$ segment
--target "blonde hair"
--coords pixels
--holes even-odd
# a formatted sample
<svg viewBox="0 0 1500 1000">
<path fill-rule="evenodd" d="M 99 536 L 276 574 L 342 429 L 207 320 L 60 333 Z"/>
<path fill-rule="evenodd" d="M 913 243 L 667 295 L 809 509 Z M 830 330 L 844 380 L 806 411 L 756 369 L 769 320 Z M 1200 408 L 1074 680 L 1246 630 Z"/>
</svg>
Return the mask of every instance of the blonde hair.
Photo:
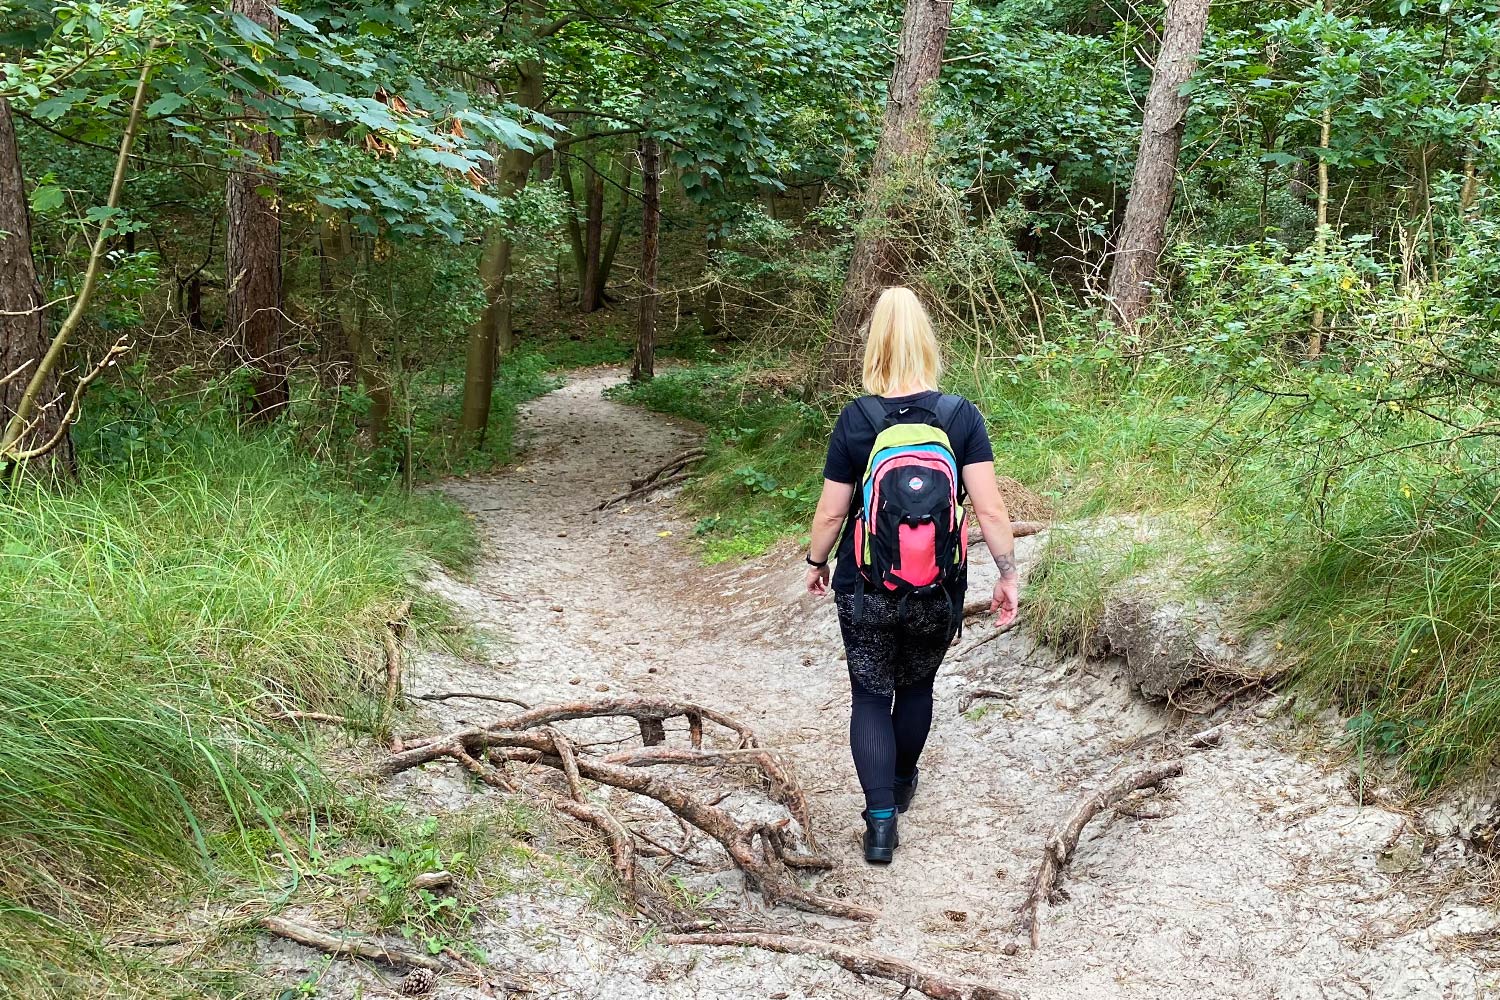
<svg viewBox="0 0 1500 1000">
<path fill-rule="evenodd" d="M 872 395 L 892 395 L 903 389 L 913 388 L 936 389 L 940 367 L 939 347 L 927 312 L 915 293 L 907 287 L 886 287 L 876 302 L 869 325 L 863 362 L 863 382 L 865 390 Z"/>
</svg>

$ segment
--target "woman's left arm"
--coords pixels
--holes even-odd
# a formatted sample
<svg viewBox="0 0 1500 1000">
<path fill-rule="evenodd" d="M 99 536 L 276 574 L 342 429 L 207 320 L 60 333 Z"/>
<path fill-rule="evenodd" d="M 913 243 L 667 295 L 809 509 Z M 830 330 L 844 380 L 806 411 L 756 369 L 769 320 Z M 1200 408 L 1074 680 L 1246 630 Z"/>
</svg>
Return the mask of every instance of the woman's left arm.
<svg viewBox="0 0 1500 1000">
<path fill-rule="evenodd" d="M 962 470 L 964 486 L 973 504 L 983 536 L 1000 574 L 995 587 L 990 611 L 998 614 L 996 625 L 1008 625 L 1017 616 L 1019 596 L 1019 581 L 1014 554 L 1014 540 L 1008 511 L 997 486 L 993 461 L 966 464 Z"/>
<path fill-rule="evenodd" d="M 825 479 L 812 524 L 808 558 L 824 565 L 807 567 L 806 586 L 809 593 L 820 595 L 827 593 L 830 574 L 828 564 L 849 510 L 854 488 L 852 484 Z"/>
</svg>

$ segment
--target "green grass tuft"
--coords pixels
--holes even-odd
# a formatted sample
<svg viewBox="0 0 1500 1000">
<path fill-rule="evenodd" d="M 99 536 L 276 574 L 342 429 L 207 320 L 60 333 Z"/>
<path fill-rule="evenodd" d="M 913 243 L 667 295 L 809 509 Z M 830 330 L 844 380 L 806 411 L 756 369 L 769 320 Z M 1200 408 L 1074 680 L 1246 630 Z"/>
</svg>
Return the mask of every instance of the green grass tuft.
<svg viewBox="0 0 1500 1000">
<path fill-rule="evenodd" d="M 62 946 L 60 928 L 82 928 L 112 900 L 129 900 L 147 885 L 157 900 L 173 881 L 207 871 L 237 837 L 273 829 L 266 816 L 317 791 L 318 773 L 294 731 L 258 722 L 277 708 L 310 708 L 379 721 L 377 652 L 384 617 L 413 592 L 413 575 L 428 558 L 459 564 L 476 551 L 473 529 L 456 508 L 436 495 L 356 491 L 272 432 L 247 439 L 229 431 L 193 438 L 193 443 L 135 458 L 126 469 L 89 470 L 65 493 L 24 484 L 0 500 L 0 939 L 41 940 L 43 950 Z M 24 958 L 11 968 L 0 962 L 0 981 L 20 981 L 35 970 Z M 419 599 L 413 613 L 418 628 L 439 618 L 442 610 Z"/>
</svg>

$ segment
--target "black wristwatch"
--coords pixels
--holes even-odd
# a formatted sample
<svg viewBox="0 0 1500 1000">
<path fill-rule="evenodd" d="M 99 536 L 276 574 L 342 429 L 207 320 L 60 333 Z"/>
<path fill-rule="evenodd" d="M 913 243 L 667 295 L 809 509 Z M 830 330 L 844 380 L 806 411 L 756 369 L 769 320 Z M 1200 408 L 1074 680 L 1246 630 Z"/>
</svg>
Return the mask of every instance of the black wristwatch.
<svg viewBox="0 0 1500 1000">
<path fill-rule="evenodd" d="M 820 562 L 812 560 L 809 553 L 805 555 L 805 562 L 809 565 L 816 568 L 825 568 L 828 564 L 828 560 L 826 559 Z"/>
</svg>

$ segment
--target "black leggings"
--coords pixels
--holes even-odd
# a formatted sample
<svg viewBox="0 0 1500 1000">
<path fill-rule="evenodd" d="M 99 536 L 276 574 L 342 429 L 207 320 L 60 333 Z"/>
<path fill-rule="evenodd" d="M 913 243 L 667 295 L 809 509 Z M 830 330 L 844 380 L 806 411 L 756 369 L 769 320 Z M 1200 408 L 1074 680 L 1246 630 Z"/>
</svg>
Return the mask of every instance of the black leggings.
<svg viewBox="0 0 1500 1000">
<path fill-rule="evenodd" d="M 858 601 L 850 594 L 838 594 L 836 601 L 850 675 L 852 697 L 850 745 L 868 810 L 894 808 L 894 786 L 898 778 L 911 779 L 931 727 L 934 678 L 954 634 L 953 607 L 943 594 L 908 599 L 904 607 L 894 596 L 871 592 Z"/>
<path fill-rule="evenodd" d="M 850 743 L 856 769 L 865 797 L 867 810 L 895 808 L 894 784 L 898 778 L 910 781 L 916 771 L 917 764 L 930 730 L 933 706 L 933 677 L 924 682 L 895 688 L 893 694 L 879 694 L 866 689 L 851 672 L 852 706 L 850 729 Z"/>
</svg>

